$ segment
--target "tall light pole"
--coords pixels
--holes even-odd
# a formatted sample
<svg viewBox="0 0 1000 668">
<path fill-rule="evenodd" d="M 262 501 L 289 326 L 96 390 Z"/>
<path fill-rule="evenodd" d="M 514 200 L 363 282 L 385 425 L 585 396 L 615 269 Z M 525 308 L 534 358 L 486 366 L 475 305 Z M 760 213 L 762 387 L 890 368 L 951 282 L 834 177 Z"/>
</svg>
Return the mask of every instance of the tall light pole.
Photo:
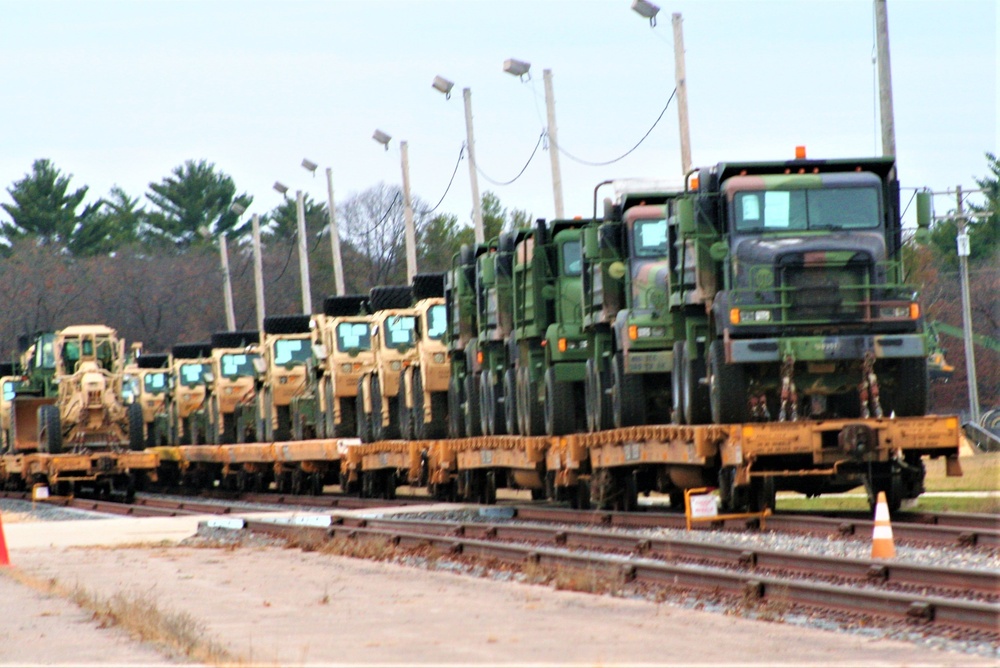
<svg viewBox="0 0 1000 668">
<path fill-rule="evenodd" d="M 469 163 L 470 179 L 473 201 L 473 215 L 475 238 L 476 244 L 485 243 L 485 235 L 483 221 L 482 206 L 479 191 L 475 152 L 475 148 L 471 102 L 471 88 L 463 88 L 467 137 L 466 142 L 469 154 Z M 431 86 L 445 95 L 448 100 L 454 83 L 440 76 L 436 76 Z"/>
<path fill-rule="evenodd" d="M 404 207 L 405 240 L 407 267 L 407 284 L 412 284 L 413 278 L 417 272 L 415 229 L 410 186 L 408 152 L 408 141 L 401 141 L 400 144 Z M 391 136 L 377 128 L 371 137 L 376 141 L 384 146 L 387 151 Z"/>
<path fill-rule="evenodd" d="M 303 314 L 312 315 L 311 291 L 308 260 L 308 248 L 306 232 L 303 191 L 296 190 L 296 199 L 298 250 Z M 279 182 L 275 182 L 274 189 L 283 195 L 287 195 L 288 187 Z"/>
<path fill-rule="evenodd" d="M 877 62 L 878 62 L 879 96 L 882 136 L 882 156 L 895 156 L 896 152 L 895 142 L 890 60 L 887 12 L 885 0 L 875 0 L 875 7 Z"/>
<path fill-rule="evenodd" d="M 552 73 L 550 69 L 543 69 L 547 116 L 547 129 L 552 177 L 555 216 L 558 220 L 564 218 L 564 212 L 557 132 L 554 104 L 554 95 L 552 81 Z M 504 71 L 523 79 L 530 69 L 530 62 L 513 59 L 507 59 L 503 66 Z"/>
<path fill-rule="evenodd" d="M 334 273 L 335 287 L 336 294 L 342 296 L 345 292 L 345 285 L 339 233 L 335 220 L 334 195 L 332 176 L 332 167 L 325 168 L 327 183 L 329 230 L 331 242 L 332 264 Z M 302 166 L 315 174 L 318 165 L 307 159 L 303 159 Z"/>
<path fill-rule="evenodd" d="M 227 328 L 230 332 L 235 330 L 235 319 L 231 280 L 228 257 L 227 241 L 225 233 L 220 234 L 220 246 L 221 264 L 224 280 L 224 303 L 226 312 Z"/>
<path fill-rule="evenodd" d="M 980 417 L 980 408 L 978 392 L 972 331 L 971 304 L 968 271 L 968 257 L 970 253 L 969 237 L 966 231 L 966 220 L 963 207 L 962 189 L 960 185 L 956 189 L 957 205 L 957 216 L 958 233 L 956 239 L 959 263 L 963 322 L 963 330 L 970 410 L 970 421 L 978 426 Z"/>
<path fill-rule="evenodd" d="M 682 174 L 687 174 L 691 168 L 691 154 L 687 95 L 682 22 L 682 17 L 680 13 L 674 13 L 672 17 L 675 69 L 675 85 L 677 92 L 677 100 L 682 170 Z M 656 27 L 656 16 L 660 8 L 647 0 L 633 0 L 632 9 L 642 16 L 649 19 L 650 25 Z"/>
<path fill-rule="evenodd" d="M 259 215 L 255 212 L 252 216 L 252 246 L 254 269 L 254 279 L 256 302 L 256 319 L 258 332 L 263 331 L 263 322 L 265 315 L 265 309 L 260 234 Z M 243 206 L 235 202 L 231 207 L 231 211 L 241 216 L 247 209 Z"/>
</svg>

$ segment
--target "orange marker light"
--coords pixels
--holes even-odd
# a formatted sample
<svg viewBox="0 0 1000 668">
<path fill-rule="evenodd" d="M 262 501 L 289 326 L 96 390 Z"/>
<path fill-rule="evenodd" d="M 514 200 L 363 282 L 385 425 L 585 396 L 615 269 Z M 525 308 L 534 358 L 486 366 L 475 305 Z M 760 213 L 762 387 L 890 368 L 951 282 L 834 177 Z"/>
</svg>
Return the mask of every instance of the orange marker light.
<svg viewBox="0 0 1000 668">
<path fill-rule="evenodd" d="M 696 174 L 691 177 L 690 182 L 690 186 L 692 190 L 698 190 L 699 186 L 699 176 Z"/>
<path fill-rule="evenodd" d="M 739 324 L 741 320 L 740 312 L 738 308 L 732 308 L 730 311 L 730 321 L 734 324 Z"/>
<path fill-rule="evenodd" d="M 795 147 L 795 155 L 796 159 L 800 159 L 801 160 L 806 158 L 806 147 L 803 145 L 799 145 Z"/>
<path fill-rule="evenodd" d="M 484 359 L 484 355 L 482 351 L 478 351 L 480 352 L 477 352 L 477 362 L 480 366 L 483 363 Z"/>
<path fill-rule="evenodd" d="M 910 319 L 915 320 L 919 319 L 920 315 L 920 307 L 918 303 L 914 302 L 910 303 L 909 311 Z"/>
<path fill-rule="evenodd" d="M 631 325 L 628 329 L 628 335 L 631 340 L 637 340 L 638 336 L 638 329 L 637 325 Z"/>
<path fill-rule="evenodd" d="M 561 352 L 565 352 L 567 349 L 567 341 L 565 338 L 562 338 L 558 339 L 558 350 Z"/>
</svg>

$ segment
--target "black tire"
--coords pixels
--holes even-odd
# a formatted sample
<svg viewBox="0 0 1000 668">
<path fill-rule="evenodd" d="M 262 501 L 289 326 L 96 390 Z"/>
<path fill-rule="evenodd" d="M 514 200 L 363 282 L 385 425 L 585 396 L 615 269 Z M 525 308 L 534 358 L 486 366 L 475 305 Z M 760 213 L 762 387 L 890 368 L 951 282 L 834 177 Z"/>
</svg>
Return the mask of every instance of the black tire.
<svg viewBox="0 0 1000 668">
<path fill-rule="evenodd" d="M 725 359 L 724 341 L 714 341 L 710 347 L 709 354 L 710 376 L 710 405 L 712 422 L 719 424 L 736 424 L 746 422 L 750 419 L 748 407 L 747 386 L 743 367 L 738 364 L 726 364 Z"/>
<path fill-rule="evenodd" d="M 547 494 L 546 490 L 543 486 L 542 488 L 534 488 L 530 489 L 531 501 L 543 501 L 547 499 Z"/>
<path fill-rule="evenodd" d="M 621 502 L 621 510 L 627 512 L 635 512 L 638 508 L 638 486 L 636 472 L 632 471 L 627 471 L 622 475 L 621 486 L 622 497 Z"/>
<path fill-rule="evenodd" d="M 929 372 L 927 358 L 904 358 L 898 360 L 894 381 L 893 391 L 883 393 L 880 398 L 884 415 L 888 417 L 894 412 L 897 417 L 922 416 L 927 414 L 929 406 L 928 402 Z"/>
<path fill-rule="evenodd" d="M 575 427 L 575 412 L 573 387 L 571 383 L 560 382 L 555 379 L 555 367 L 550 367 L 545 372 L 544 380 L 545 386 L 544 414 L 546 434 L 552 436 L 561 435 L 572 433 Z"/>
<path fill-rule="evenodd" d="M 236 442 L 236 417 L 234 413 L 227 413 L 222 415 L 222 425 L 221 442 L 225 444 L 231 444 Z"/>
<path fill-rule="evenodd" d="M 339 399 L 341 420 L 339 424 L 334 423 L 331 416 L 332 431 L 328 433 L 330 437 L 337 438 L 353 437 L 357 436 L 357 405 L 355 400 L 349 397 L 344 397 Z M 339 401 L 336 397 L 331 401 Z"/>
<path fill-rule="evenodd" d="M 612 396 L 610 390 L 609 374 L 605 371 L 601 371 L 596 360 L 590 358 L 586 363 L 585 384 L 588 431 L 594 432 L 609 429 L 614 426 L 613 415 Z"/>
<path fill-rule="evenodd" d="M 155 420 L 154 422 L 144 423 L 145 437 L 145 444 L 147 448 L 155 447 L 157 445 Z"/>
<path fill-rule="evenodd" d="M 372 288 L 369 293 L 369 304 L 373 313 L 380 310 L 409 308 L 414 303 L 412 291 L 409 286 L 377 286 Z"/>
<path fill-rule="evenodd" d="M 396 439 L 400 438 L 398 425 L 399 417 L 399 396 L 391 397 L 382 397 L 381 392 L 380 379 L 375 375 L 372 379 L 372 427 L 373 437 L 376 441 Z M 383 411 L 388 414 L 388 424 L 383 426 L 382 415 Z M 383 409 L 383 400 L 385 404 Z"/>
<path fill-rule="evenodd" d="M 682 392 L 684 393 L 683 402 L 685 423 L 690 425 L 709 424 L 712 418 L 711 412 L 709 387 L 700 381 L 706 376 L 706 364 L 704 354 L 694 357 L 690 346 L 684 345 L 682 359 Z M 700 346 L 696 351 L 701 352 Z"/>
<path fill-rule="evenodd" d="M 257 431 L 263 435 L 262 441 L 269 443 L 274 441 L 274 426 L 271 415 L 273 409 L 270 390 L 265 387 L 262 392 L 260 404 L 261 410 L 261 428 Z"/>
<path fill-rule="evenodd" d="M 399 391 L 397 395 L 398 409 L 398 429 L 400 436 L 403 440 L 414 440 L 415 425 L 423 420 L 423 408 L 420 404 L 420 415 L 417 414 L 418 405 L 417 396 L 417 386 L 411 388 L 413 406 L 411 410 L 407 408 L 405 378 L 405 372 L 400 372 L 399 379 Z M 419 367 L 413 370 L 413 382 L 416 384 L 420 375 Z"/>
<path fill-rule="evenodd" d="M 444 438 L 447 433 L 448 397 L 446 393 L 442 392 L 435 392 L 431 394 L 431 404 L 432 414 L 430 423 L 424 425 L 425 430 L 424 439 L 437 439 Z"/>
<path fill-rule="evenodd" d="M 519 433 L 518 422 L 517 393 L 517 385 L 515 371 L 511 368 L 504 373 L 503 382 L 504 412 L 504 419 L 507 434 L 515 435 Z"/>
<path fill-rule="evenodd" d="M 37 416 L 39 428 L 39 448 L 41 452 L 54 455 L 63 453 L 62 434 L 59 406 L 46 404 L 39 407 L 37 411 Z"/>
<path fill-rule="evenodd" d="M 462 408 L 463 399 L 462 394 L 462 383 L 453 375 L 450 379 L 447 399 L 448 407 L 448 436 L 451 438 L 461 438 L 465 436 L 465 427 Z"/>
<path fill-rule="evenodd" d="M 312 315 L 281 315 L 265 316 L 263 323 L 264 331 L 268 334 L 287 334 L 308 333 L 310 330 L 310 323 Z"/>
<path fill-rule="evenodd" d="M 482 434 L 481 427 L 479 395 L 479 384 L 475 375 L 471 373 L 466 375 L 464 384 L 465 406 L 464 417 L 465 415 L 465 422 L 464 426 L 466 437 L 478 436 Z"/>
<path fill-rule="evenodd" d="M 139 404 L 129 404 L 127 407 L 127 417 L 129 432 L 129 449 L 132 451 L 140 451 L 144 449 L 145 445 L 143 432 L 144 424 L 142 409 Z"/>
<path fill-rule="evenodd" d="M 291 439 L 292 431 L 292 418 L 290 406 L 275 406 L 274 408 L 277 419 L 277 423 L 274 432 L 274 440 L 279 441 L 287 441 Z"/>
<path fill-rule="evenodd" d="M 612 396 L 612 409 L 614 426 L 618 428 L 644 424 L 646 419 L 646 410 L 645 395 L 643 391 L 643 382 L 641 376 L 625 373 L 623 354 L 618 352 L 614 357 Z"/>
<path fill-rule="evenodd" d="M 358 389 L 355 403 L 356 435 L 363 443 L 367 443 L 372 442 L 372 425 L 370 415 L 365 412 L 363 394 L 364 380 L 363 378 L 358 381 Z"/>
<path fill-rule="evenodd" d="M 673 349 L 673 361 L 671 377 L 671 383 L 672 407 L 673 412 L 671 421 L 676 424 L 685 424 L 685 413 L 684 396 L 682 380 L 683 374 L 683 359 L 685 344 L 685 340 L 675 342 Z"/>
<path fill-rule="evenodd" d="M 482 503 L 486 505 L 495 505 L 497 500 L 497 488 L 495 471 L 486 471 L 483 477 L 482 494 Z"/>
<path fill-rule="evenodd" d="M 522 435 L 543 435 L 545 430 L 544 410 L 537 400 L 537 381 L 533 381 L 530 377 L 530 370 L 526 368 L 520 368 L 520 392 L 518 396 L 518 405 L 522 431 Z"/>
</svg>

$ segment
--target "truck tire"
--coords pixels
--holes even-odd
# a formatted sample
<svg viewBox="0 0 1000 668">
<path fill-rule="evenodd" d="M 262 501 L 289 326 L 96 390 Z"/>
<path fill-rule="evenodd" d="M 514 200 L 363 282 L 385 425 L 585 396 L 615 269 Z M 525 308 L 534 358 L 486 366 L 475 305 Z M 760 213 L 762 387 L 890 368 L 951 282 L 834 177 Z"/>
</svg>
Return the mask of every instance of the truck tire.
<svg viewBox="0 0 1000 668">
<path fill-rule="evenodd" d="M 145 447 L 144 436 L 143 432 L 144 424 L 142 409 L 139 404 L 129 404 L 127 407 L 127 417 L 129 432 L 129 449 L 133 451 L 142 451 Z"/>
<path fill-rule="evenodd" d="M 691 425 L 708 424 L 712 421 L 709 387 L 701 383 L 706 374 L 705 354 L 695 357 L 691 346 L 685 345 L 683 349 L 682 360 L 682 386 L 685 423 Z"/>
<path fill-rule="evenodd" d="M 420 392 L 419 416 L 417 412 L 418 407 L 417 392 L 420 374 L 419 368 L 415 368 L 413 372 L 413 385 L 410 391 L 412 395 L 412 408 L 408 409 L 406 398 L 405 371 L 399 373 L 399 391 L 397 396 L 398 408 L 398 430 L 402 440 L 413 440 L 418 422 L 423 422 L 422 390 Z"/>
<path fill-rule="evenodd" d="M 612 409 L 614 425 L 617 428 L 640 425 L 645 423 L 646 415 L 642 378 L 634 374 L 627 374 L 624 369 L 624 359 L 622 353 L 617 353 L 614 357 L 612 397 Z"/>
<path fill-rule="evenodd" d="M 928 401 L 929 371 L 927 358 L 904 358 L 898 360 L 892 391 L 883 393 L 881 398 L 884 415 L 888 416 L 895 412 L 896 417 L 924 416 L 928 411 Z"/>
<path fill-rule="evenodd" d="M 398 418 L 399 405 L 398 401 L 399 397 L 383 397 L 381 393 L 381 385 L 378 377 L 374 376 L 371 381 L 372 425 L 372 436 L 375 441 L 399 439 Z M 384 412 L 388 412 L 388 424 L 384 426 L 382 417 Z M 386 405 L 383 407 L 383 400 Z"/>
<path fill-rule="evenodd" d="M 461 408 L 462 402 L 462 383 L 453 375 L 449 381 L 448 398 L 448 436 L 451 438 L 461 438 L 465 436 L 464 427 L 464 421 Z"/>
<path fill-rule="evenodd" d="M 683 358 L 686 342 L 682 340 L 675 342 L 673 349 L 673 363 L 671 377 L 671 390 L 673 411 L 672 422 L 676 424 L 683 424 L 685 421 L 685 416 L 684 395 L 682 382 L 683 372 Z"/>
<path fill-rule="evenodd" d="M 478 436 L 482 434 L 481 428 L 479 394 L 479 386 L 475 374 L 470 373 L 466 375 L 464 386 L 465 402 L 465 434 L 470 437 L 474 436 Z"/>
<path fill-rule="evenodd" d="M 607 372 L 603 372 L 599 369 L 596 360 L 588 359 L 586 363 L 585 382 L 587 421 L 588 431 L 595 432 L 613 428 L 613 413 L 612 400 Z"/>
<path fill-rule="evenodd" d="M 544 418 L 544 413 L 537 400 L 537 382 L 530 379 L 530 369 L 521 367 L 519 371 L 518 409 L 519 413 L 519 422 L 522 435 L 542 435 L 545 429 Z"/>
<path fill-rule="evenodd" d="M 725 359 L 724 342 L 720 340 L 712 342 L 709 350 L 710 380 L 709 391 L 712 423 L 721 424 L 735 424 L 749 421 L 747 386 L 743 367 L 738 364 L 726 364 Z"/>
<path fill-rule="evenodd" d="M 481 420 L 484 434 L 493 435 L 506 435 L 506 418 L 503 403 L 499 400 L 502 390 L 502 381 L 498 382 L 492 370 L 481 373 L 480 403 Z"/>
<path fill-rule="evenodd" d="M 63 453 L 60 412 L 58 406 L 48 404 L 40 406 L 37 411 L 39 430 L 39 450 L 44 453 L 51 454 L 59 454 Z"/>
<path fill-rule="evenodd" d="M 576 423 L 573 391 L 571 384 L 557 381 L 555 377 L 555 369 L 551 367 L 546 370 L 544 380 L 545 386 L 544 416 L 546 433 L 550 436 L 564 435 L 572 432 Z"/>
<path fill-rule="evenodd" d="M 506 430 L 506 434 L 515 435 L 519 433 L 518 424 L 517 391 L 516 375 L 514 369 L 509 369 L 504 373 L 503 384 L 504 408 L 504 415 Z"/>
</svg>

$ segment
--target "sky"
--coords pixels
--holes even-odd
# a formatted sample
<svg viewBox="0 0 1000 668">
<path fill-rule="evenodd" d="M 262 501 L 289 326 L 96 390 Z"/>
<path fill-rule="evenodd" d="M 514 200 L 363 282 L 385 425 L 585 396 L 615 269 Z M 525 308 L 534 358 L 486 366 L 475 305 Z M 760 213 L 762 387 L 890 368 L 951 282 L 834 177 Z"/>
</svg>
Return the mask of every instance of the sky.
<svg viewBox="0 0 1000 668">
<path fill-rule="evenodd" d="M 282 202 L 272 185 L 276 179 L 322 203 L 327 199 L 325 168 L 331 167 L 337 205 L 373 186 L 402 183 L 399 140 L 407 140 L 413 196 L 448 213 L 471 225 L 472 202 L 468 159 L 457 162 L 466 133 L 462 88 L 470 88 L 480 192 L 493 191 L 504 206 L 549 219 L 554 215 L 550 158 L 544 144 L 513 184 L 527 161 L 546 125 L 543 68 L 552 73 L 566 216 L 591 216 L 596 184 L 613 178 L 681 179 L 679 135 L 675 100 L 643 142 L 675 87 L 671 13 L 682 14 L 693 164 L 702 167 L 722 161 L 792 159 L 796 145 L 805 145 L 811 159 L 881 155 L 874 59 L 872 0 L 716 1 L 663 2 L 656 26 L 630 9 L 631 0 L 0 0 L 0 202 L 11 202 L 8 191 L 42 157 L 72 177 L 71 188 L 89 186 L 88 202 L 106 195 L 115 184 L 137 198 L 187 160 L 207 160 L 255 199 L 250 212 L 266 213 Z M 986 152 L 998 152 L 998 3 L 994 0 L 887 0 L 898 169 L 902 188 L 971 189 L 987 172 Z M 508 57 L 531 62 L 530 77 L 522 82 L 501 68 Z M 436 74 L 456 83 L 449 100 L 430 86 Z M 376 127 L 393 137 L 387 151 L 371 138 Z M 934 200 L 938 214 L 954 204 L 944 194 Z M 300 166 L 304 157 L 319 165 L 315 176 Z"/>
</svg>

